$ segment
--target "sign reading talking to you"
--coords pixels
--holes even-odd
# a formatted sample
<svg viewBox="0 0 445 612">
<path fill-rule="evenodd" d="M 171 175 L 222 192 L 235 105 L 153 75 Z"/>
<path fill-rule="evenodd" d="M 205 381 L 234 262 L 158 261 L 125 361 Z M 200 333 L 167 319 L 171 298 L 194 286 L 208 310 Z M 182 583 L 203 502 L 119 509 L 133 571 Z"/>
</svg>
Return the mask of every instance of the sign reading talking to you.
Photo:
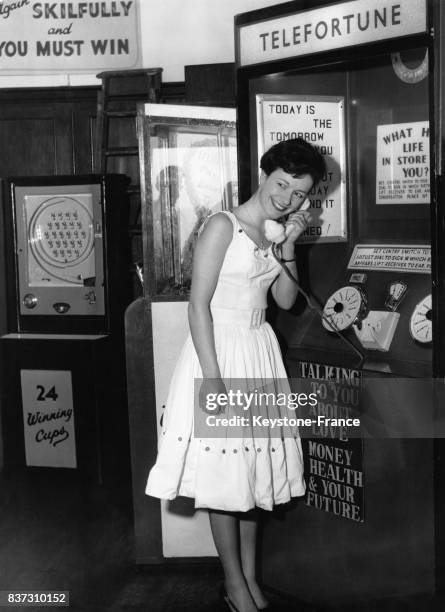
<svg viewBox="0 0 445 612">
<path fill-rule="evenodd" d="M 139 0 L 87 2 L 76 0 L 69 2 L 58 1 L 48 2 L 35 2 L 31 0 L 1 0 L 0 5 L 0 73 L 19 74 L 54 72 L 66 73 L 73 72 L 96 72 L 107 69 L 125 69 L 136 68 L 140 65 Z"/>
</svg>

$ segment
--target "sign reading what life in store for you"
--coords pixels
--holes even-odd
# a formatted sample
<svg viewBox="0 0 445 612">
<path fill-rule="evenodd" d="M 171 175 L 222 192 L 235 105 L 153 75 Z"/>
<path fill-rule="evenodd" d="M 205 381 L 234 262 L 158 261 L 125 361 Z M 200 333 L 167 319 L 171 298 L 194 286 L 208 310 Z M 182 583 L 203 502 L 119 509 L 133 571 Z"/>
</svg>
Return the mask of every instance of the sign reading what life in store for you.
<svg viewBox="0 0 445 612">
<path fill-rule="evenodd" d="M 77 468 L 74 418 L 71 375 L 71 371 L 29 370 L 21 370 L 21 381 L 26 465 L 31 466 L 69 468 Z"/>
<path fill-rule="evenodd" d="M 308 201 L 301 207 L 311 213 L 309 225 L 299 239 L 299 243 L 328 242 L 344 241 L 347 237 L 345 163 L 344 97 L 320 96 L 306 96 L 257 94 L 256 98 L 258 137 L 258 161 L 266 150 L 281 141 L 300 137 L 312 144 L 323 156 L 326 162 L 327 172 L 318 185 L 312 188 L 308 195 Z"/>
<path fill-rule="evenodd" d="M 50 2 L 36 2 L 32 0 L 1 0 L 0 5 L 0 73 L 23 74 L 54 72 L 64 73 L 77 72 L 91 73 L 109 69 L 118 70 L 136 68 L 140 66 L 140 35 L 139 0 L 103 1 L 87 1 L 75 0 L 68 2 L 58 0 Z"/>
<path fill-rule="evenodd" d="M 301 361 L 297 365 L 298 377 L 309 379 L 311 391 L 317 394 L 318 402 L 311 417 L 316 419 L 320 414 L 332 420 L 321 425 L 314 423 L 311 430 L 302 441 L 305 459 L 305 470 L 307 481 L 306 505 L 356 522 L 364 522 L 364 483 L 363 460 L 363 441 L 360 428 L 350 436 L 348 428 L 331 424 L 335 420 L 360 417 L 361 385 L 361 374 L 358 370 L 332 365 Z"/>
<path fill-rule="evenodd" d="M 376 198 L 376 205 L 395 204 L 430 204 L 430 165 L 429 142 L 429 121 L 419 121 L 417 122 L 403 123 L 377 126 Z"/>
</svg>

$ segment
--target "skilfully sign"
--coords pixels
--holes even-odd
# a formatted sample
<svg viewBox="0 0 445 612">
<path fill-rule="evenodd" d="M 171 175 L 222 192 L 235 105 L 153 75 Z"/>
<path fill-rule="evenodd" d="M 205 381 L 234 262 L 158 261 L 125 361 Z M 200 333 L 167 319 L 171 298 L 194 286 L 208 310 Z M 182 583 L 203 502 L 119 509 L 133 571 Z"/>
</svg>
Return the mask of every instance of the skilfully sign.
<svg viewBox="0 0 445 612">
<path fill-rule="evenodd" d="M 35 2 L 31 0 L 0 0 L 0 67 L 3 74 L 31 74 L 57 72 L 61 73 L 82 72 L 88 73 L 109 70 L 137 68 L 140 64 L 140 33 L 139 0 L 103 1 L 99 2 L 76 0 L 69 2 Z"/>
<path fill-rule="evenodd" d="M 239 65 L 243 66 L 335 49 L 424 32 L 427 26 L 426 0 L 402 0 L 390 2 L 386 0 L 354 0 L 345 3 L 326 6 L 240 27 L 239 36 L 239 50 L 237 60 Z"/>
</svg>

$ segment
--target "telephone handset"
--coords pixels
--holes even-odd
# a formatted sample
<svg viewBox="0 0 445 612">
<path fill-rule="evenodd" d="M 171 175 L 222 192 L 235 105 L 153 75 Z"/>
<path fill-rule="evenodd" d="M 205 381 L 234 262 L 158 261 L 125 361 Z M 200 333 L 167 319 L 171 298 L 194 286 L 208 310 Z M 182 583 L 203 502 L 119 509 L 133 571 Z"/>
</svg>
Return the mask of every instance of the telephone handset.
<svg viewBox="0 0 445 612">
<path fill-rule="evenodd" d="M 309 199 L 310 198 L 306 198 L 299 209 L 297 210 L 301 211 L 305 211 L 309 210 L 311 203 Z"/>
<path fill-rule="evenodd" d="M 310 206 L 310 202 L 309 198 L 306 198 L 298 209 L 289 214 L 284 216 L 278 221 L 272 220 L 270 219 L 265 221 L 264 226 L 265 238 L 276 245 L 280 244 L 284 241 L 291 230 L 293 224 L 288 222 L 288 218 L 293 214 L 302 211 L 307 211 Z"/>
</svg>

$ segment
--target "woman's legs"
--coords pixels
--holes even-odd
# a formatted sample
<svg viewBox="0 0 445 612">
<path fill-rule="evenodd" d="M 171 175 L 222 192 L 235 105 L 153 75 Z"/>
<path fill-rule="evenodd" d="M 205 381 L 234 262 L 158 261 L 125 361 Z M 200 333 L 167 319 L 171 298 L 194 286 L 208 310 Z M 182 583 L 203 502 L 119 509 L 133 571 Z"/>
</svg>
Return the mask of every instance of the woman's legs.
<svg viewBox="0 0 445 612">
<path fill-rule="evenodd" d="M 242 568 L 244 576 L 251 594 L 255 601 L 257 606 L 261 609 L 267 607 L 268 603 L 259 586 L 256 579 L 256 548 L 258 524 L 258 511 L 254 511 L 245 514 L 240 520 L 240 549 Z"/>
<path fill-rule="evenodd" d="M 214 541 L 222 564 L 225 578 L 225 586 L 229 596 L 240 612 L 257 612 L 257 608 L 252 598 L 243 573 L 240 554 L 240 523 L 239 519 L 236 515 L 223 512 L 213 511 L 209 511 L 210 522 Z"/>
</svg>

